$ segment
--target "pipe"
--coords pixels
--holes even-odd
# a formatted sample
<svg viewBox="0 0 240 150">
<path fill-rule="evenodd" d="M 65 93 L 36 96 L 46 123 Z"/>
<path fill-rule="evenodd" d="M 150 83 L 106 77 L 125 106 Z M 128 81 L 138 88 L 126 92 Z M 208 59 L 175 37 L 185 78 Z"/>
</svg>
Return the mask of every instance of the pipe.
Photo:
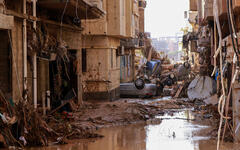
<svg viewBox="0 0 240 150">
<path fill-rule="evenodd" d="M 43 114 L 45 117 L 46 113 L 46 96 L 45 92 L 42 92 L 42 104 Z"/>
<path fill-rule="evenodd" d="M 34 107 L 36 110 L 37 106 L 37 57 L 36 52 L 34 52 L 33 56 L 32 60 L 33 58 L 33 75 L 32 73 L 33 77 L 32 81 L 33 80 L 32 82 L 33 86 L 32 84 L 33 88 L 33 92 L 32 90 L 33 94 Z"/>
<path fill-rule="evenodd" d="M 32 90 L 33 94 L 34 108 L 37 109 L 37 56 L 36 52 L 34 52 L 33 56 L 32 60 L 33 58 L 33 75 L 32 73 L 33 78 L 32 85 L 33 83 L 32 88 L 33 86 L 33 92 Z M 36 0 L 33 0 L 33 16 L 36 17 Z M 33 29 L 36 30 L 36 21 L 33 21 Z"/>
<path fill-rule="evenodd" d="M 51 109 L 50 95 L 50 90 L 48 90 L 46 91 L 47 103 L 47 108 L 49 112 Z"/>
<path fill-rule="evenodd" d="M 23 97 L 26 102 L 27 99 L 27 29 L 26 24 L 27 26 L 27 20 L 25 19 L 23 19 L 23 88 L 24 92 Z M 23 0 L 23 14 L 26 15 L 26 0 Z"/>
</svg>

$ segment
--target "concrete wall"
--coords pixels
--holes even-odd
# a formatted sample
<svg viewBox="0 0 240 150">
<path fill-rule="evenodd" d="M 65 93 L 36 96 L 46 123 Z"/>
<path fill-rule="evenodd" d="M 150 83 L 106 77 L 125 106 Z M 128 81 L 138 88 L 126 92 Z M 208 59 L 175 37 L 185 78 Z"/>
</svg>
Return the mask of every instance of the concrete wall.
<svg viewBox="0 0 240 150">
<path fill-rule="evenodd" d="M 82 21 L 82 25 L 84 29 L 83 34 L 92 35 L 106 35 L 113 36 L 121 38 L 128 37 L 132 37 L 134 36 L 135 26 L 133 22 L 134 17 L 133 10 L 133 1 L 131 0 L 119 0 L 115 1 L 111 0 L 103 0 L 103 5 L 102 3 L 103 8 L 106 12 L 106 16 L 100 19 L 90 20 L 84 20 Z"/>
<path fill-rule="evenodd" d="M 135 68 L 134 63 L 135 65 L 134 61 L 135 63 L 135 55 L 133 52 L 128 55 L 122 56 L 121 57 L 121 62 L 120 69 L 121 67 L 120 71 L 121 69 L 120 75 L 120 79 L 121 83 L 133 82 L 134 81 L 135 73 Z"/>
<path fill-rule="evenodd" d="M 132 37 L 134 32 L 133 29 L 134 31 L 133 24 L 134 26 L 133 22 L 134 23 L 132 19 L 133 19 L 133 1 L 131 0 L 126 0 L 125 6 L 126 8 L 126 19 L 125 17 L 126 21 L 126 25 L 127 23 L 126 30 L 126 36 L 131 37 Z"/>
<path fill-rule="evenodd" d="M 14 26 L 11 33 L 12 35 L 12 58 L 13 62 L 12 71 L 12 94 L 14 102 L 18 103 L 17 102 L 22 99 L 23 83 L 23 59 L 22 38 L 22 20 L 15 18 L 14 22 Z M 15 66 L 16 64 L 16 68 Z"/>
<path fill-rule="evenodd" d="M 144 33 L 145 31 L 145 19 L 144 21 L 145 16 L 145 12 L 144 8 L 139 8 L 139 32 L 140 32 Z"/>
<path fill-rule="evenodd" d="M 107 3 L 107 17 L 108 29 L 107 33 L 108 35 L 117 36 L 126 36 L 126 18 L 125 20 L 126 14 L 126 8 L 125 6 L 126 0 L 119 0 L 115 1 L 111 0 L 108 0 Z"/>
<path fill-rule="evenodd" d="M 116 50 L 120 43 L 119 39 L 117 38 L 110 37 L 106 36 L 86 36 L 82 38 L 84 43 L 83 48 L 86 48 L 87 62 L 86 68 L 86 72 L 83 72 L 83 82 L 84 98 L 87 99 L 111 100 L 113 100 L 119 97 L 120 75 L 120 59 L 116 54 Z"/>
<path fill-rule="evenodd" d="M 96 20 L 83 20 L 82 23 L 84 29 L 83 34 L 82 43 L 82 47 L 86 49 L 87 53 L 87 72 L 83 74 L 83 88 L 85 95 L 85 99 L 106 99 L 111 100 L 119 97 L 120 75 L 120 56 L 117 56 L 116 51 L 120 44 L 120 38 L 135 38 L 139 28 L 139 21 L 138 2 L 134 0 L 103 0 L 103 8 L 106 12 L 106 16 L 100 19 Z M 128 81 L 132 80 L 133 76 L 134 69 L 128 67 L 124 69 L 129 70 L 129 77 L 125 79 L 129 80 Z"/>
</svg>

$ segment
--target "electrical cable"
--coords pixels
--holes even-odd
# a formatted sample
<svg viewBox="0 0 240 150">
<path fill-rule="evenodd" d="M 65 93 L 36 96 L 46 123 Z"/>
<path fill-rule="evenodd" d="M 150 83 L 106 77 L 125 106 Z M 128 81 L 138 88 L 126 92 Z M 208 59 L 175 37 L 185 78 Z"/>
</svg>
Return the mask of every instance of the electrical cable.
<svg viewBox="0 0 240 150">
<path fill-rule="evenodd" d="M 213 5 L 214 15 L 214 19 L 216 23 L 219 37 L 218 49 L 215 53 L 214 58 L 216 58 L 219 52 L 220 56 L 220 70 L 221 78 L 222 92 L 222 96 L 220 98 L 218 106 L 218 110 L 221 117 L 220 118 L 219 126 L 218 130 L 217 145 L 217 150 L 221 149 L 220 148 L 220 143 L 221 131 L 224 117 L 223 114 L 226 98 L 226 93 L 224 84 L 223 75 L 223 68 L 222 51 L 222 34 L 221 27 L 220 23 L 219 18 L 218 0 L 214 0 Z"/>
<path fill-rule="evenodd" d="M 237 57 L 237 61 L 238 63 L 236 64 L 239 64 L 239 58 L 238 53 L 239 53 L 236 48 L 235 43 L 236 41 L 238 46 L 238 43 L 236 38 L 234 38 L 233 34 L 233 29 L 234 31 L 233 27 L 233 23 L 232 20 L 233 20 L 230 14 L 231 13 L 230 10 L 230 2 L 231 1 L 227 0 L 227 14 L 229 27 L 229 31 L 230 33 L 233 46 L 233 49 Z M 233 40 L 235 39 L 235 41 Z"/>
<path fill-rule="evenodd" d="M 75 16 L 73 20 L 74 23 L 79 24 L 80 24 L 80 19 L 78 15 L 78 8 L 79 0 L 77 0 L 76 5 L 75 12 Z"/>
<path fill-rule="evenodd" d="M 69 0 L 66 0 L 65 6 L 61 16 L 61 20 L 60 27 L 61 25 L 60 30 L 60 40 L 62 40 L 62 30 L 63 18 L 66 11 L 66 9 L 68 5 Z"/>
<path fill-rule="evenodd" d="M 236 41 L 236 46 L 238 54 L 240 54 L 238 42 L 238 35 L 236 33 L 236 24 L 234 19 L 233 18 L 233 13 L 234 15 L 233 8 L 232 0 L 230 0 L 230 11 L 231 9 L 230 14 L 230 18 L 232 22 L 232 26 L 234 35 L 235 43 Z"/>
</svg>

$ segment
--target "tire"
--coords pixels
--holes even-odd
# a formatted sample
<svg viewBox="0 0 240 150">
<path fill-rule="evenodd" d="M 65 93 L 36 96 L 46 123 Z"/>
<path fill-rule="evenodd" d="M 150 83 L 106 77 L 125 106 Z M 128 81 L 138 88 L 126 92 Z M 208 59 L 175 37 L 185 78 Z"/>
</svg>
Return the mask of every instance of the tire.
<svg viewBox="0 0 240 150">
<path fill-rule="evenodd" d="M 173 80 L 168 78 L 164 81 L 164 85 L 171 86 L 173 85 Z"/>
<path fill-rule="evenodd" d="M 189 69 L 190 68 L 190 64 L 188 62 L 184 62 L 184 64 L 183 64 L 186 69 Z"/>
<path fill-rule="evenodd" d="M 139 78 L 140 79 L 135 80 L 134 84 L 135 86 L 138 90 L 142 90 L 145 86 L 145 81 L 143 79 Z"/>
<path fill-rule="evenodd" d="M 170 75 L 169 73 L 169 78 L 173 80 L 174 80 L 175 76 L 172 72 Z"/>
</svg>

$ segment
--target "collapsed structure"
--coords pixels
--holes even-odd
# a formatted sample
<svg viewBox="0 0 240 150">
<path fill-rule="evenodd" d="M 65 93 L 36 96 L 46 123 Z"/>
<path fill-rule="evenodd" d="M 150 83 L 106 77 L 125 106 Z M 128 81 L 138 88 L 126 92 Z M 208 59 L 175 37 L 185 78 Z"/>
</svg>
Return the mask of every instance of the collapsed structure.
<svg viewBox="0 0 240 150">
<path fill-rule="evenodd" d="M 240 136 L 239 107 L 240 103 L 239 101 L 240 93 L 239 89 L 240 85 L 239 78 L 240 80 L 239 69 L 239 30 L 240 0 L 190 0 L 189 21 L 193 27 L 193 31 L 188 33 L 183 37 L 184 46 L 188 53 L 188 58 L 200 71 L 200 75 L 205 76 L 211 76 L 217 83 L 218 108 L 221 118 L 218 133 L 218 141 L 220 141 L 220 137 L 225 135 L 226 130 L 232 133 L 236 142 L 240 142 Z"/>
</svg>

